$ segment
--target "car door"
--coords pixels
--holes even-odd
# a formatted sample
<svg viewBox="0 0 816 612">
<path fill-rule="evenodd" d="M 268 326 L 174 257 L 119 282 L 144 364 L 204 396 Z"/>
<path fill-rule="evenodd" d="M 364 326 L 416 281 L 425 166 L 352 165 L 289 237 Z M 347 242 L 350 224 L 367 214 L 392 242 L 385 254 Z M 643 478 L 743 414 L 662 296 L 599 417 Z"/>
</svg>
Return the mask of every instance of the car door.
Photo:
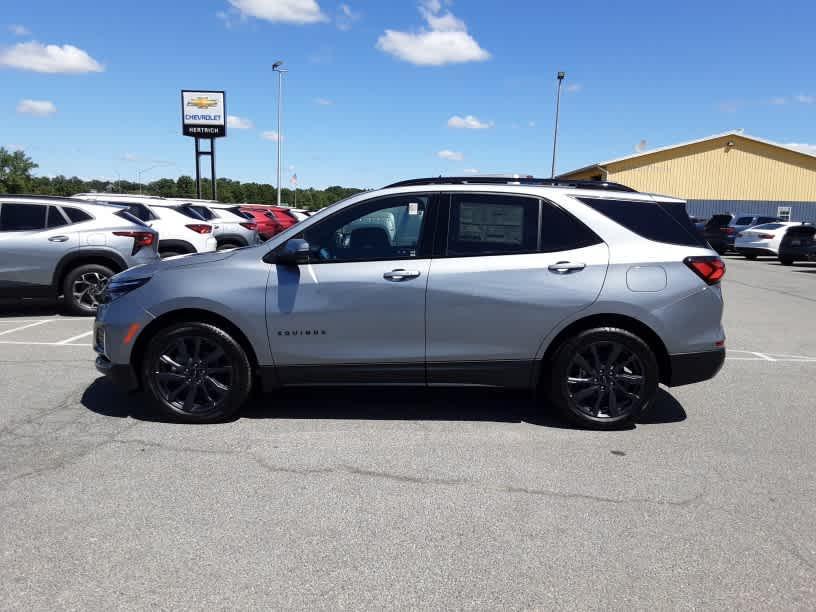
<svg viewBox="0 0 816 612">
<path fill-rule="evenodd" d="M 300 266 L 274 265 L 270 277 L 267 300 L 267 325 L 270 343 L 281 382 L 285 384 L 314 383 L 380 383 L 425 384 L 425 304 L 432 236 L 433 194 L 411 194 L 384 197 L 364 201 L 345 208 L 309 227 L 296 236 L 310 244 L 309 263 Z"/>
<path fill-rule="evenodd" d="M 45 297 L 53 294 L 53 283 L 57 264 L 68 253 L 79 248 L 78 233 L 70 226 L 70 222 L 57 207 L 40 203 L 6 202 L 0 205 L 0 253 L 0 294 L 9 297 Z"/>
<path fill-rule="evenodd" d="M 440 206 L 439 226 L 443 228 L 430 270 L 427 303 L 427 375 L 429 384 L 468 384 L 525 387 L 529 384 L 537 351 L 544 337 L 565 318 L 593 304 L 602 288 L 609 259 L 608 248 L 594 233 L 568 213 L 550 202 L 535 197 L 501 194 L 454 193 L 446 206 Z"/>
</svg>

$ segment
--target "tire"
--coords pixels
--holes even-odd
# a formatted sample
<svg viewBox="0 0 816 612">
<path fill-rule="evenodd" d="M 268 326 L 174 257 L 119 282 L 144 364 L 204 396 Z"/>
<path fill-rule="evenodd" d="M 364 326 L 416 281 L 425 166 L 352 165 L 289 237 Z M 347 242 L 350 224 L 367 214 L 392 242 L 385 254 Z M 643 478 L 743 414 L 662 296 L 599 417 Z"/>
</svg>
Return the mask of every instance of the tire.
<svg viewBox="0 0 816 612">
<path fill-rule="evenodd" d="M 745 254 L 744 257 L 748 260 L 755 260 L 757 259 L 757 255 L 753 254 Z"/>
<path fill-rule="evenodd" d="M 790 266 L 794 265 L 794 260 L 790 258 L 780 258 L 780 263 L 784 266 Z"/>
<path fill-rule="evenodd" d="M 624 329 L 606 327 L 586 330 L 563 342 L 556 351 L 551 362 L 549 389 L 549 401 L 569 420 L 580 427 L 595 429 L 614 429 L 629 425 L 652 404 L 657 391 L 659 378 L 657 359 L 653 351 L 640 337 Z"/>
<path fill-rule="evenodd" d="M 161 330 L 149 340 L 142 365 L 142 380 L 143 386 L 163 413 L 175 420 L 193 423 L 213 423 L 228 420 L 236 414 L 249 396 L 252 388 L 252 374 L 251 365 L 246 353 L 239 343 L 226 332 L 212 324 L 196 322 L 177 323 Z"/>
<path fill-rule="evenodd" d="M 98 264 L 85 264 L 73 269 L 66 276 L 62 288 L 65 307 L 69 313 L 84 316 L 91 316 L 95 315 L 103 292 L 109 280 L 115 273 L 111 268 Z"/>
<path fill-rule="evenodd" d="M 161 259 L 165 259 L 167 258 L 185 254 L 185 253 L 178 251 L 170 250 L 166 250 L 164 251 L 160 251 L 159 255 Z"/>
</svg>

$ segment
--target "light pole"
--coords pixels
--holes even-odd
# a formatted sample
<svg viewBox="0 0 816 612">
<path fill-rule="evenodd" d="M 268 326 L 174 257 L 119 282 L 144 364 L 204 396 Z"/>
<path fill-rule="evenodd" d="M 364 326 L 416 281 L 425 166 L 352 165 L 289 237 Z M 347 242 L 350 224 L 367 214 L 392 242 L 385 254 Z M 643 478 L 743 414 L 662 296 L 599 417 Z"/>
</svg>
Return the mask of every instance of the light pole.
<svg viewBox="0 0 816 612">
<path fill-rule="evenodd" d="M 553 143 L 551 174 L 551 178 L 555 178 L 558 132 L 559 124 L 560 102 L 562 83 L 566 75 L 562 70 L 557 73 L 558 88 L 557 86 L 557 97 L 556 106 L 555 123 Z"/>
<path fill-rule="evenodd" d="M 278 99 L 277 132 L 277 205 L 281 206 L 281 197 L 282 143 L 283 136 L 282 133 L 282 99 L 283 75 L 288 70 L 280 68 L 284 63 L 279 60 L 274 63 L 272 67 L 273 71 L 278 73 Z"/>
<path fill-rule="evenodd" d="M 142 185 L 141 178 L 143 174 L 160 167 L 165 167 L 169 165 L 173 165 L 172 161 L 171 163 L 162 163 L 156 164 L 150 167 L 138 170 L 137 171 L 137 182 L 139 186 L 139 194 L 142 195 Z"/>
</svg>

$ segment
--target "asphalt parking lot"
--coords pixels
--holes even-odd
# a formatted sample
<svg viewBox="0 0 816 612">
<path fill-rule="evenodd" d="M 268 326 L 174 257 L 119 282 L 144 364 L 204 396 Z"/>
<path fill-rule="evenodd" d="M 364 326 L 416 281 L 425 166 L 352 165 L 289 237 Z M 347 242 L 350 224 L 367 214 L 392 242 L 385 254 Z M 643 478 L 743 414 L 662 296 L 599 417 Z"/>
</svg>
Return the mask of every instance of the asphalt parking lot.
<svg viewBox="0 0 816 612">
<path fill-rule="evenodd" d="M 816 263 L 786 268 L 768 259 L 750 262 L 729 256 L 725 288 L 729 358 L 719 377 L 706 383 L 661 392 L 657 405 L 633 429 L 614 432 L 578 431 L 539 413 L 527 395 L 478 391 L 287 391 L 258 400 L 235 422 L 207 427 L 158 422 L 138 395 L 126 395 L 99 378 L 94 369 L 89 320 L 62 317 L 49 310 L 3 312 L 0 321 L 0 607 L 9 609 L 98 608 L 578 608 L 813 608 L 816 597 Z"/>
</svg>

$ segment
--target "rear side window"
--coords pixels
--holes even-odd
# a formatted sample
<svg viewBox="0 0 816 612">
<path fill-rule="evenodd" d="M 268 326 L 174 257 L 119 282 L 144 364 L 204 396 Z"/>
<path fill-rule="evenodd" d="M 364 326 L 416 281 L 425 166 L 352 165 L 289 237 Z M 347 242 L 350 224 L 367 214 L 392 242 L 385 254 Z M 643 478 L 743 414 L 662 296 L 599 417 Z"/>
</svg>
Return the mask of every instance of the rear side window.
<svg viewBox="0 0 816 612">
<path fill-rule="evenodd" d="M 774 230 L 783 227 L 783 223 L 769 223 L 768 224 L 758 225 L 750 229 Z"/>
<path fill-rule="evenodd" d="M 47 206 L 34 204 L 24 204 L 4 203 L 0 208 L 0 231 L 22 231 L 41 230 L 45 228 L 46 222 Z"/>
<path fill-rule="evenodd" d="M 601 243 L 602 241 L 599 237 L 582 223 L 566 212 L 546 202 L 542 202 L 539 252 L 556 252 L 577 249 Z"/>
<path fill-rule="evenodd" d="M 48 206 L 47 223 L 47 228 L 55 228 L 64 226 L 69 224 L 58 208 L 54 206 Z"/>
<path fill-rule="evenodd" d="M 448 236 L 447 256 L 464 256 L 533 253 L 537 251 L 538 241 L 538 219 L 539 199 L 500 195 L 456 194 L 452 196 Z"/>
<path fill-rule="evenodd" d="M 748 225 L 752 224 L 753 220 L 753 217 L 741 217 L 736 220 L 735 225 Z M 761 222 L 761 219 L 757 221 Z"/>
<path fill-rule="evenodd" d="M 657 203 L 649 201 L 618 200 L 587 198 L 577 198 L 582 202 L 638 235 L 653 241 L 686 246 L 705 246 L 704 242 L 697 234 L 687 215 L 684 204 L 666 203 Z"/>
<path fill-rule="evenodd" d="M 757 219 L 757 223 L 760 224 L 774 222 L 778 221 L 779 219 L 775 217 L 760 217 Z"/>
<path fill-rule="evenodd" d="M 137 225 L 145 227 L 149 227 L 140 219 L 135 216 L 127 210 L 120 210 L 114 213 L 114 214 L 119 217 L 127 220 Z"/>
<path fill-rule="evenodd" d="M 211 211 L 205 207 L 201 206 L 190 205 L 184 207 L 181 209 L 184 214 L 193 218 L 197 218 L 199 220 L 210 220 L 214 218 L 215 214 Z"/>
<path fill-rule="evenodd" d="M 147 207 L 141 204 L 135 203 L 129 205 L 128 210 L 132 215 L 139 219 L 143 221 L 147 221 L 154 220 L 156 217 Z"/>
<path fill-rule="evenodd" d="M 230 212 L 240 217 L 248 219 L 252 219 L 254 217 L 249 213 L 243 210 L 239 206 L 235 206 L 227 209 Z"/>
<path fill-rule="evenodd" d="M 68 217 L 72 223 L 78 223 L 86 221 L 92 220 L 92 216 L 80 209 L 69 207 L 63 207 L 63 211 Z"/>
</svg>

